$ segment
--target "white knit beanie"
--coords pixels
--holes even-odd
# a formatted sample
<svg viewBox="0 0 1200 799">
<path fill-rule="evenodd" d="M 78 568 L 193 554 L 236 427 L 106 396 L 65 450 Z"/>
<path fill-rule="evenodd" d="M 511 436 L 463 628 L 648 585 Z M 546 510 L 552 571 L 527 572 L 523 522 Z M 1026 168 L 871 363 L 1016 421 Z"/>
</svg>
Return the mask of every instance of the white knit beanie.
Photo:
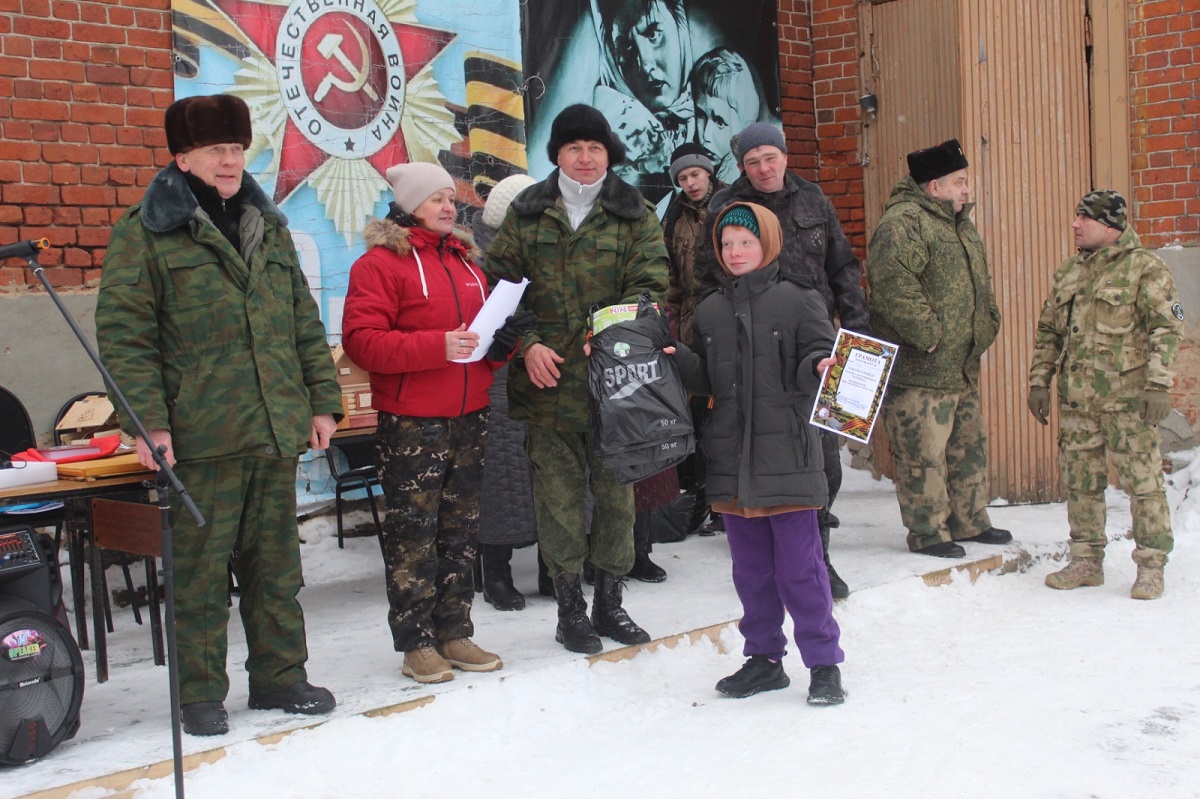
<svg viewBox="0 0 1200 799">
<path fill-rule="evenodd" d="M 392 187 L 396 204 L 406 213 L 410 214 L 435 192 L 447 188 L 455 189 L 454 180 L 446 170 L 437 164 L 422 162 L 412 162 L 392 166 L 385 173 L 386 179 Z"/>
<path fill-rule="evenodd" d="M 494 229 L 498 229 L 502 223 L 509 206 L 514 199 L 526 188 L 536 183 L 535 179 L 525 174 L 514 174 L 498 182 L 489 193 L 482 212 L 482 220 L 484 224 Z"/>
</svg>

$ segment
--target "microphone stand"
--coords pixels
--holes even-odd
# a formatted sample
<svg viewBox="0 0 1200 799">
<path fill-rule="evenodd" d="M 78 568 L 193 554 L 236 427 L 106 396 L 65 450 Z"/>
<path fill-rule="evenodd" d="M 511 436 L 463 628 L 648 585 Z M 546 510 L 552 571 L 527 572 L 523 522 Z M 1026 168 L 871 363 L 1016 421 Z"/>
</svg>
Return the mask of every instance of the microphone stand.
<svg viewBox="0 0 1200 799">
<path fill-rule="evenodd" d="M 80 344 L 100 373 L 113 396 L 117 399 L 123 413 L 136 429 L 139 437 L 150 448 L 158 469 L 155 481 L 157 500 L 161 521 L 162 575 L 165 592 L 165 624 L 167 649 L 172 732 L 175 796 L 179 799 L 184 797 L 183 761 L 180 710 L 180 696 L 175 616 L 173 551 L 171 527 L 169 519 L 170 493 L 173 489 L 183 505 L 199 526 L 203 526 L 205 521 L 186 489 L 166 461 L 165 446 L 155 448 L 149 434 L 80 328 L 45 275 L 35 255 L 22 256 L 46 290 L 75 335 Z"/>
</svg>

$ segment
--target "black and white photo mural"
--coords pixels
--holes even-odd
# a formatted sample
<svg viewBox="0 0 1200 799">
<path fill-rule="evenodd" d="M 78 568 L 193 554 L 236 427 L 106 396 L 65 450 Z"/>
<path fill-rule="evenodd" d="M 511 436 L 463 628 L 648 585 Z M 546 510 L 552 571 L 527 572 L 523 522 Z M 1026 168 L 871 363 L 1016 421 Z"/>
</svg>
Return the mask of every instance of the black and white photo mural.
<svg viewBox="0 0 1200 799">
<path fill-rule="evenodd" d="M 628 150 L 627 162 L 615 170 L 661 208 L 673 188 L 668 171 L 670 155 L 679 144 L 696 141 L 711 152 L 720 179 L 729 183 L 739 175 L 728 139 L 753 121 L 779 121 L 780 95 L 775 0 L 585 0 L 526 0 L 522 7 L 522 43 L 526 85 L 529 170 L 536 176 L 546 176 L 553 168 L 546 151 L 551 122 L 561 109 L 573 103 L 589 103 L 602 111 Z"/>
</svg>

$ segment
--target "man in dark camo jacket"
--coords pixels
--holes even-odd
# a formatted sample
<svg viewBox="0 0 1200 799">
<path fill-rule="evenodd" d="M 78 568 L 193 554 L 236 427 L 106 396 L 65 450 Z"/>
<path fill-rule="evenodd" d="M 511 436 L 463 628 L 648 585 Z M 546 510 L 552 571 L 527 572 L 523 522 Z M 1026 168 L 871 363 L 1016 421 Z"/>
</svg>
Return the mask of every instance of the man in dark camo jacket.
<svg viewBox="0 0 1200 799">
<path fill-rule="evenodd" d="M 308 447 L 326 448 L 341 411 L 341 399 L 323 327 L 300 266 L 284 216 L 243 168 L 252 132 L 248 107 L 239 97 L 221 95 L 180 99 L 166 111 L 167 143 L 175 159 L 152 180 L 142 202 L 133 205 L 114 227 L 106 255 L 96 313 L 98 345 L 105 364 L 207 520 L 200 528 L 177 501 L 172 508 L 180 689 L 184 730 L 196 736 L 227 733 L 227 569 L 232 553 L 248 647 L 249 707 L 307 714 L 329 713 L 336 705 L 332 693 L 307 682 L 303 613 L 296 598 L 302 582 L 296 519 L 296 457 Z M 156 468 L 147 444 L 138 440 L 139 461 L 148 468 Z M 122 429 L 136 433 L 127 418 Z"/>
</svg>

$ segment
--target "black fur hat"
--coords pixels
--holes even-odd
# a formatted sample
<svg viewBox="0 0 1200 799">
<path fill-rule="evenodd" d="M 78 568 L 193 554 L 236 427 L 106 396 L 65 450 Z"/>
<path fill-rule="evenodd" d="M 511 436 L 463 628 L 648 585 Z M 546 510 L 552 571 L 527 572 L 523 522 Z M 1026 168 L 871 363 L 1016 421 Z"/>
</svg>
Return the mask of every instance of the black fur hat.
<svg viewBox="0 0 1200 799">
<path fill-rule="evenodd" d="M 557 164 L 558 153 L 562 146 L 575 141 L 595 141 L 605 145 L 608 153 L 609 167 L 624 163 L 626 151 L 624 146 L 613 133 L 605 117 L 596 108 L 583 104 L 575 104 L 563 109 L 553 121 L 548 145 L 548 154 L 551 162 Z"/>
<path fill-rule="evenodd" d="M 224 94 L 209 96 L 196 96 L 180 99 L 171 104 L 166 111 L 164 124 L 169 152 L 173 155 L 186 152 L 195 148 L 212 144 L 239 143 L 246 149 L 251 145 L 252 131 L 249 109 L 245 102 L 237 96 Z"/>
<path fill-rule="evenodd" d="M 968 163 L 958 139 L 950 139 L 934 147 L 912 152 L 906 155 L 911 177 L 918 184 L 922 184 L 968 167 Z"/>
</svg>

